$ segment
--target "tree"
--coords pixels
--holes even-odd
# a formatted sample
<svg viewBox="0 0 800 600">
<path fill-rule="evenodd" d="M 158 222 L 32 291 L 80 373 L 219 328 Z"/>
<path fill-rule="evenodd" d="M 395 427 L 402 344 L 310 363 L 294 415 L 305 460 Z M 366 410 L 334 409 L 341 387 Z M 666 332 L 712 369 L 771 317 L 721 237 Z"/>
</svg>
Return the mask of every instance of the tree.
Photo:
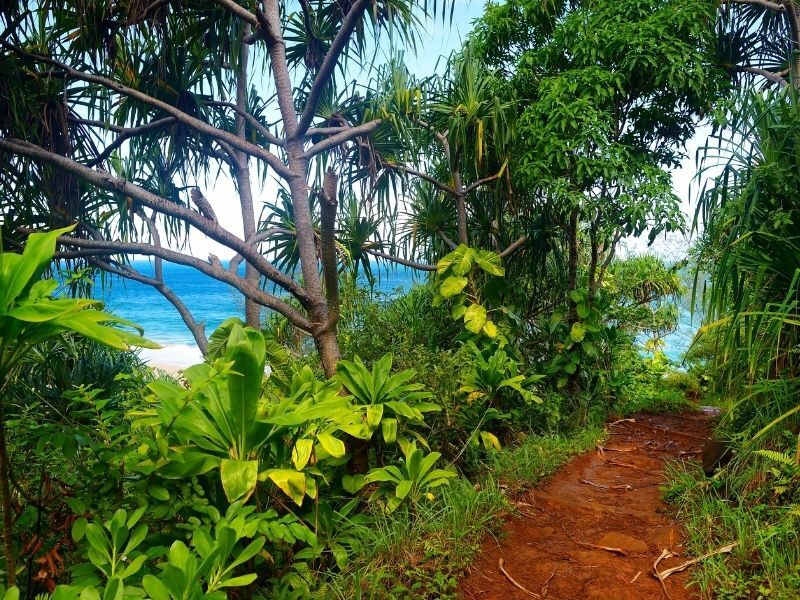
<svg viewBox="0 0 800 600">
<path fill-rule="evenodd" d="M 176 307 L 202 351 L 207 347 L 207 333 L 164 279 L 162 261 L 188 265 L 235 288 L 245 297 L 247 322 L 258 327 L 260 307 L 270 308 L 313 337 L 327 375 L 333 375 L 339 354 L 335 331 L 339 312 L 336 225 L 339 194 L 335 159 L 359 151 L 361 140 L 382 125 L 382 120 L 361 107 L 357 95 L 346 96 L 352 119 L 333 119 L 326 109 L 337 94 L 337 75 L 367 56 L 369 36 L 390 27 L 407 40 L 420 13 L 437 10 L 435 3 L 355 1 L 283 4 L 273 0 L 240 4 L 230 0 L 188 2 L 89 2 L 36 5 L 4 5 L 0 41 L 0 112 L 10 116 L 0 127 L 0 141 L 3 232 L 7 243 L 21 245 L 26 234 L 46 226 L 78 222 L 77 233 L 59 238 L 62 259 L 83 260 L 107 272 L 155 287 Z M 226 171 L 235 181 L 243 235 L 223 227 L 200 188 L 203 182 Z M 255 215 L 254 188 L 272 176 L 279 181 L 292 209 L 293 230 L 269 226 Z M 192 227 L 229 249 L 235 258 L 227 270 L 217 257 L 196 258 L 186 250 L 187 233 Z M 270 238 L 288 233 L 295 239 L 299 273 L 281 271 L 267 256 Z M 154 257 L 153 276 L 136 271 L 127 259 L 135 254 Z M 243 277 L 237 270 L 241 261 L 246 265 Z"/>
<path fill-rule="evenodd" d="M 418 80 L 400 66 L 392 68 L 379 88 L 379 112 L 389 115 L 395 131 L 395 146 L 383 148 L 376 160 L 386 179 L 400 174 L 403 185 L 409 186 L 410 201 L 400 242 L 408 253 L 421 255 L 433 262 L 460 244 L 482 246 L 496 251 L 504 258 L 511 255 L 525 243 L 526 237 L 504 227 L 509 214 L 510 180 L 507 168 L 514 132 L 515 111 L 512 98 L 502 96 L 502 80 L 467 53 L 451 56 L 442 75 Z M 488 211 L 486 198 L 494 195 L 498 201 Z"/>
<path fill-rule="evenodd" d="M 701 0 L 686 2 L 628 1 L 550 2 L 531 4 L 513 1 L 490 6 L 470 40 L 475 53 L 489 66 L 503 71 L 522 108 L 517 124 L 519 143 L 514 147 L 512 169 L 519 187 L 538 190 L 562 230 L 568 255 L 566 288 L 567 322 L 570 331 L 588 314 L 621 239 L 648 233 L 651 242 L 660 233 L 683 228 L 683 219 L 668 170 L 681 159 L 681 145 L 692 135 L 697 118 L 709 110 L 725 81 L 713 64 L 715 4 Z M 570 374 L 570 388 L 575 394 L 579 389 L 579 370 Z M 585 241 L 589 248 L 585 254 L 579 249 Z M 587 256 L 587 264 L 581 268 L 581 256 Z"/>
</svg>

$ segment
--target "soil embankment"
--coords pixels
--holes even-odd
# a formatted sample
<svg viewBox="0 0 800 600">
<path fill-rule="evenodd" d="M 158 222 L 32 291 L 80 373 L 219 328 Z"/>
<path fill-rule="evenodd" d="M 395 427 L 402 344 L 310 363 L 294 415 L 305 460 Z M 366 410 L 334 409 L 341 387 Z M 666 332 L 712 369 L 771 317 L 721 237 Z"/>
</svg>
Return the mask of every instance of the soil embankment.
<svg viewBox="0 0 800 600">
<path fill-rule="evenodd" d="M 654 576 L 653 565 L 665 549 L 675 555 L 658 562 L 660 572 L 686 561 L 683 530 L 668 516 L 659 487 L 664 482 L 663 471 L 666 461 L 697 459 L 712 426 L 711 418 L 701 413 L 678 415 L 643 414 L 608 425 L 609 436 L 603 447 L 580 456 L 568 463 L 543 485 L 528 492 L 516 501 L 520 515 L 509 520 L 504 539 L 485 541 L 480 555 L 459 587 L 459 596 L 466 600 L 507 600 L 537 597 L 550 600 L 685 600 L 699 598 L 696 588 L 686 588 L 691 569 L 670 576 L 662 582 Z"/>
</svg>

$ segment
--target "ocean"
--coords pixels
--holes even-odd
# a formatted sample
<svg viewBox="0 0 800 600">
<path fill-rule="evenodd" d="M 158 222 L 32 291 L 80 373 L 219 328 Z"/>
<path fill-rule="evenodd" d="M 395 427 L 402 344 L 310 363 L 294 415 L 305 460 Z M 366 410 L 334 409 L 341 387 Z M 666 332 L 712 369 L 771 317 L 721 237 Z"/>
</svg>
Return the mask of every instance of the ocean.
<svg viewBox="0 0 800 600">
<path fill-rule="evenodd" d="M 146 337 L 162 345 L 161 350 L 142 350 L 142 356 L 151 363 L 172 367 L 183 367 L 200 362 L 202 358 L 191 335 L 173 306 L 155 288 L 129 280 L 114 279 L 103 290 L 98 286 L 98 298 L 105 302 L 107 308 L 119 316 L 132 321 L 144 328 Z M 164 262 L 164 280 L 186 304 L 197 320 L 205 322 L 208 335 L 227 318 L 244 315 L 244 303 L 241 295 L 228 285 L 207 276 L 190 267 Z M 416 282 L 423 282 L 425 275 L 404 267 L 390 269 L 373 267 L 376 278 L 375 292 L 385 294 L 399 293 L 408 289 Z M 672 361 L 679 361 L 691 342 L 697 327 L 697 316 L 693 323 L 689 309 L 681 308 L 678 330 L 664 338 L 665 343 L 664 352 Z M 152 275 L 152 266 L 147 260 L 133 262 L 136 269 L 147 275 Z"/>
</svg>

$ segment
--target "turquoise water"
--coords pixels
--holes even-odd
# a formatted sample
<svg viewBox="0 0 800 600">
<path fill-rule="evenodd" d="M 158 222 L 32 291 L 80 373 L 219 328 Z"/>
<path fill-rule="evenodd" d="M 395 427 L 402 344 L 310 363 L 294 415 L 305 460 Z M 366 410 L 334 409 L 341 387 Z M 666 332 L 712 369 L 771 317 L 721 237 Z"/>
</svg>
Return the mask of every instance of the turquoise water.
<svg viewBox="0 0 800 600">
<path fill-rule="evenodd" d="M 148 338 L 164 346 L 160 351 L 146 351 L 142 354 L 149 360 L 162 364 L 185 366 L 201 360 L 193 339 L 175 309 L 162 295 L 150 286 L 127 280 L 116 279 L 99 295 L 106 303 L 108 308 L 118 315 L 133 321 L 143 327 Z M 241 295 L 228 285 L 211 278 L 190 267 L 164 263 L 164 280 L 186 304 L 197 320 L 205 322 L 208 335 L 228 317 L 243 315 L 244 305 Z M 424 274 L 405 268 L 392 269 L 376 268 L 376 291 L 386 293 L 406 290 L 415 282 L 423 282 Z M 691 316 L 688 310 L 682 308 L 678 331 L 666 337 L 664 351 L 670 359 L 677 361 L 689 345 L 697 327 L 691 323 Z M 133 265 L 144 274 L 152 275 L 152 267 L 148 261 L 139 261 Z"/>
</svg>

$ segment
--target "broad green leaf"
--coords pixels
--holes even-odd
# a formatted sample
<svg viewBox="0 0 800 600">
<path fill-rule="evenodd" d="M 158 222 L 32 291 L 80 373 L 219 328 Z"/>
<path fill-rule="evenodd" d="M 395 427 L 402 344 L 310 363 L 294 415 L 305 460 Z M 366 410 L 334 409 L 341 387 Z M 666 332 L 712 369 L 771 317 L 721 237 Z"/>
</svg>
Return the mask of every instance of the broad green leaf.
<svg viewBox="0 0 800 600">
<path fill-rule="evenodd" d="M 168 588 L 159 579 L 152 575 L 148 574 L 142 578 L 142 586 L 152 600 L 172 600 Z"/>
<path fill-rule="evenodd" d="M 220 473 L 222 485 L 229 503 L 239 500 L 246 501 L 254 491 L 258 480 L 258 461 L 254 460 L 247 461 L 243 460 L 239 460 L 223 459 L 220 464 Z"/>
<path fill-rule="evenodd" d="M 487 318 L 487 311 L 483 306 L 476 304 L 471 304 L 467 309 L 464 315 L 465 328 L 472 333 L 480 333 L 486 322 Z"/>
<path fill-rule="evenodd" d="M 8 253 L 0 253 L 0 311 L 4 312 L 15 299 L 25 295 L 40 278 L 52 259 L 55 252 L 57 238 L 74 230 L 75 224 L 71 226 L 43 233 L 34 233 L 29 235 L 21 256 Z"/>
<path fill-rule="evenodd" d="M 488 250 L 479 250 L 475 256 L 475 263 L 484 271 L 491 275 L 498 276 L 505 276 L 505 270 L 502 265 L 502 260 L 499 255 Z"/>
<path fill-rule="evenodd" d="M 450 298 L 460 293 L 465 288 L 468 283 L 468 279 L 466 277 L 456 276 L 448 276 L 442 283 L 439 289 L 440 294 L 445 298 Z"/>
<path fill-rule="evenodd" d="M 294 465 L 297 470 L 302 470 L 306 465 L 310 459 L 313 448 L 313 439 L 304 438 L 297 441 L 294 446 L 292 454 L 292 460 Z"/>
<path fill-rule="evenodd" d="M 265 472 L 266 476 L 272 481 L 299 506 L 302 504 L 306 489 L 306 483 L 305 476 L 302 472 L 286 469 L 272 469 Z"/>
<path fill-rule="evenodd" d="M 491 321 L 487 320 L 482 329 L 484 334 L 491 338 L 495 338 L 498 333 L 497 326 Z"/>
<path fill-rule="evenodd" d="M 584 339 L 586 334 L 586 330 L 581 322 L 573 323 L 570 333 L 570 337 L 575 343 L 582 342 Z"/>
<path fill-rule="evenodd" d="M 398 424 L 397 419 L 391 418 L 387 418 L 382 420 L 381 424 L 382 434 L 383 438 L 386 443 L 393 443 L 396 441 L 397 437 Z"/>
<path fill-rule="evenodd" d="M 324 449 L 332 456 L 336 458 L 342 458 L 346 453 L 346 449 L 344 443 L 330 434 L 322 433 L 317 435 L 317 439 Z"/>
</svg>

